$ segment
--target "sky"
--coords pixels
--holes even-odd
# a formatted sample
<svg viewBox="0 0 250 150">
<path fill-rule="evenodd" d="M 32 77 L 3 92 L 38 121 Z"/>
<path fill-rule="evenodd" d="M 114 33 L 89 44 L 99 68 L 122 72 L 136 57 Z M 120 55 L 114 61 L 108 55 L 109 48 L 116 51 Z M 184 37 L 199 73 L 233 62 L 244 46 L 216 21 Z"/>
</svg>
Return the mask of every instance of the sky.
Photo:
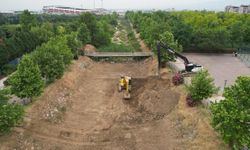
<svg viewBox="0 0 250 150">
<path fill-rule="evenodd" d="M 174 8 L 177 10 L 182 10 L 186 9 L 191 10 L 204 10 L 202 9 L 211 10 L 219 10 L 217 11 L 224 10 L 225 5 L 238 5 L 245 4 L 249 5 L 250 1 L 248 0 L 103 0 L 103 7 L 107 9 L 165 9 Z M 94 8 L 94 3 L 96 8 L 100 8 L 102 5 L 102 0 L 0 0 L 0 11 L 22 10 L 26 9 L 31 10 L 42 10 L 42 7 L 48 5 L 55 5 L 75 7 L 84 8 Z"/>
</svg>

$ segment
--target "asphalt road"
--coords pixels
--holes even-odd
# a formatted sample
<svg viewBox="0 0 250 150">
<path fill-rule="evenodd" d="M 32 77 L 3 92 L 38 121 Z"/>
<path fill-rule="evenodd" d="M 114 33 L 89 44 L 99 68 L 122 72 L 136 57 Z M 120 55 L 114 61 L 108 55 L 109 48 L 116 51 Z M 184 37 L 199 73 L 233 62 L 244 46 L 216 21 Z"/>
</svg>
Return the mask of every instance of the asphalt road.
<svg viewBox="0 0 250 150">
<path fill-rule="evenodd" d="M 188 58 L 191 62 L 199 64 L 203 66 L 206 68 L 215 80 L 215 84 L 222 89 L 223 89 L 225 82 L 225 80 L 227 80 L 227 84 L 225 85 L 229 86 L 233 84 L 237 78 L 239 76 L 246 75 L 250 76 L 250 68 L 246 67 L 248 66 L 242 62 L 239 58 L 235 57 L 234 57 L 230 54 L 204 54 L 188 53 L 183 54 Z"/>
</svg>

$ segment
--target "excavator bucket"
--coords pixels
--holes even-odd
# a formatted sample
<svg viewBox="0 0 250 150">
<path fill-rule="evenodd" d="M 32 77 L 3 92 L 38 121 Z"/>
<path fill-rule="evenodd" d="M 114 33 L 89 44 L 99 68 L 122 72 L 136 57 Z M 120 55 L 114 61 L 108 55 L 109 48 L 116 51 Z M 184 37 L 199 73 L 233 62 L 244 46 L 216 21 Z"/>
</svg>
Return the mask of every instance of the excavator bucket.
<svg viewBox="0 0 250 150">
<path fill-rule="evenodd" d="M 132 99 L 131 98 L 131 94 L 127 92 L 124 92 L 124 94 L 123 98 L 126 100 Z"/>
</svg>

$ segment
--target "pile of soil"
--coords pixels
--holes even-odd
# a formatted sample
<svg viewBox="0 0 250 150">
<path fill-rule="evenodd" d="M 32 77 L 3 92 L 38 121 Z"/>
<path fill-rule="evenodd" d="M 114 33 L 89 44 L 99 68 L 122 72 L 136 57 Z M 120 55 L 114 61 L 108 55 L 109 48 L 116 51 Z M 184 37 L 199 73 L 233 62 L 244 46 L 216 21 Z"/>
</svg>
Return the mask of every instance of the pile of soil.
<svg viewBox="0 0 250 150">
<path fill-rule="evenodd" d="M 140 124 L 148 122 L 162 119 L 172 111 L 178 103 L 180 94 L 172 90 L 171 89 L 171 85 L 169 80 L 165 80 L 161 79 L 158 77 L 148 77 L 150 78 L 142 79 L 132 79 L 132 86 L 133 84 L 131 95 L 132 96 L 131 100 L 124 100 L 124 103 L 128 106 L 125 110 L 117 119 L 118 122 L 128 123 L 135 124 Z"/>
<path fill-rule="evenodd" d="M 81 50 L 86 53 L 90 53 L 98 51 L 97 50 L 95 46 L 90 44 L 86 44 Z"/>
</svg>

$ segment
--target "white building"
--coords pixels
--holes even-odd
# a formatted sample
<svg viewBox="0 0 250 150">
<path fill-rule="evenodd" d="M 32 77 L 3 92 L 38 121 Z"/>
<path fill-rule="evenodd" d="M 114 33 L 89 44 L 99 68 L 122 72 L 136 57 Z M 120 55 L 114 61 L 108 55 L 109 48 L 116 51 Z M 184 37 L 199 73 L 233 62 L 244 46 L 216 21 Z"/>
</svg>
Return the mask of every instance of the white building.
<svg viewBox="0 0 250 150">
<path fill-rule="evenodd" d="M 68 15 L 78 15 L 85 12 L 89 12 L 92 11 L 88 9 L 74 8 L 70 7 L 56 6 L 44 6 L 43 9 L 43 13 L 48 14 L 54 14 L 63 15 L 61 14 Z"/>
<path fill-rule="evenodd" d="M 248 13 L 249 6 L 247 5 L 241 5 L 239 8 L 239 13 L 245 14 L 243 13 Z"/>
<path fill-rule="evenodd" d="M 67 15 L 78 15 L 82 13 L 89 12 L 94 13 L 98 15 L 107 14 L 108 12 L 107 10 L 102 8 L 90 9 L 75 8 L 71 7 L 55 6 L 44 6 L 43 9 L 43 13 L 48 14 Z"/>
<path fill-rule="evenodd" d="M 229 5 L 225 7 L 225 12 L 229 12 L 240 13 L 245 14 L 246 13 L 250 13 L 250 5 L 240 5 L 240 7 L 236 6 L 233 6 Z"/>
<path fill-rule="evenodd" d="M 235 6 L 232 6 L 230 7 L 228 12 L 232 12 L 237 13 L 239 12 L 239 7 Z"/>
</svg>

